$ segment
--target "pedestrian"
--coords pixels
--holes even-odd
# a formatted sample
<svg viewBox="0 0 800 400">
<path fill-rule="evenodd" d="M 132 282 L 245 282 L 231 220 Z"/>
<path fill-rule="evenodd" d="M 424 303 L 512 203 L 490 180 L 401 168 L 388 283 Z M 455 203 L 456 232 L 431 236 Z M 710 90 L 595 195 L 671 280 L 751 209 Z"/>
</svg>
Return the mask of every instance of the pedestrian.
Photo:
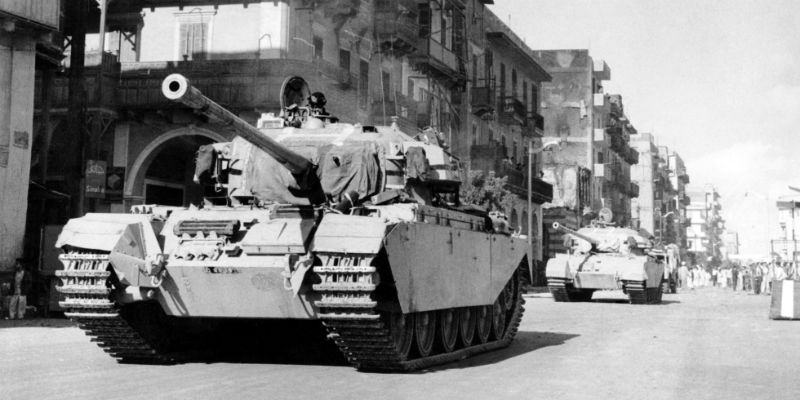
<svg viewBox="0 0 800 400">
<path fill-rule="evenodd" d="M 771 275 L 770 266 L 766 263 L 762 263 L 761 266 L 762 275 L 761 294 L 766 295 L 770 295 L 770 285 Z"/>
<path fill-rule="evenodd" d="M 731 278 L 732 284 L 732 290 L 735 291 L 737 290 L 738 280 L 739 277 L 738 270 L 737 266 L 735 264 L 730 267 L 731 272 L 732 280 Z"/>
<path fill-rule="evenodd" d="M 682 261 L 680 267 L 678 268 L 679 286 L 682 290 L 688 287 L 689 272 L 686 261 Z"/>
<path fill-rule="evenodd" d="M 25 312 L 27 305 L 27 294 L 29 287 L 29 281 L 24 260 L 19 258 L 18 258 L 15 263 L 13 285 L 13 292 L 9 304 L 9 319 L 23 319 L 25 316 Z"/>
<path fill-rule="evenodd" d="M 760 294 L 762 290 L 763 280 L 763 270 L 760 262 L 753 265 L 753 288 L 756 295 Z"/>
</svg>

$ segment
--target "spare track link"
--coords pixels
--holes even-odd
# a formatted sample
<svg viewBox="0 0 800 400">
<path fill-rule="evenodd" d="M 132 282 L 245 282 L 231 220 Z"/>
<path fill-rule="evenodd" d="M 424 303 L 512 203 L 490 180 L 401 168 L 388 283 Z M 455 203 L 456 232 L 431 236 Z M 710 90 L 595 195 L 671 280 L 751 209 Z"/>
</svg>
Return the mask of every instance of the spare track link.
<svg viewBox="0 0 800 400">
<path fill-rule="evenodd" d="M 110 282 L 109 254 L 85 251 L 62 254 L 58 257 L 64 266 L 64 270 L 56 271 L 56 275 L 63 283 L 56 289 L 67 296 L 65 301 L 60 301 L 59 305 L 66 310 L 64 315 L 72 320 L 106 352 L 121 362 L 131 362 L 157 364 L 170 364 L 174 362 L 171 357 L 161 354 L 153 347 L 121 317 L 117 304 L 111 300 L 112 286 Z"/>
<path fill-rule="evenodd" d="M 448 353 L 442 353 L 414 359 L 404 359 L 396 348 L 380 312 L 375 309 L 377 303 L 370 297 L 378 284 L 376 268 L 371 263 L 375 255 L 319 254 L 324 265 L 313 268 L 323 282 L 313 285 L 314 290 L 321 293 L 321 299 L 315 303 L 321 310 L 320 317 L 329 333 L 329 338 L 335 341 L 348 362 L 360 370 L 379 371 L 411 371 L 460 360 L 474 355 L 508 346 L 516 334 L 524 311 L 521 287 L 517 285 L 514 311 L 507 324 L 503 339 L 459 349 Z M 520 279 L 521 271 L 515 278 Z"/>
<path fill-rule="evenodd" d="M 650 288 L 646 287 L 646 281 L 625 281 L 625 286 L 631 304 L 657 304 L 661 303 L 663 294 L 661 286 Z"/>
</svg>

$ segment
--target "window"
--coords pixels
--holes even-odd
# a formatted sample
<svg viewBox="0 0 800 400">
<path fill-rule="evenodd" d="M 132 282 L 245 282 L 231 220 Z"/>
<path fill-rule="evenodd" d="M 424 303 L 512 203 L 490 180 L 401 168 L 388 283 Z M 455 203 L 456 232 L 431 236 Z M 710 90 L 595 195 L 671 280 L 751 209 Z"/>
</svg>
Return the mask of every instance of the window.
<svg viewBox="0 0 800 400">
<path fill-rule="evenodd" d="M 506 94 L 505 87 L 505 83 L 506 79 L 505 75 L 505 65 L 502 63 L 500 63 L 500 80 L 499 84 L 500 96 L 501 98 L 505 98 L 505 92 Z"/>
<path fill-rule="evenodd" d="M 413 78 L 409 77 L 407 83 L 407 96 L 412 100 L 416 100 L 415 91 L 415 86 Z"/>
<path fill-rule="evenodd" d="M 184 60 L 202 60 L 206 59 L 208 50 L 208 36 L 209 24 L 206 22 L 181 22 L 179 26 L 179 55 Z"/>
<path fill-rule="evenodd" d="M 534 82 L 532 85 L 531 83 L 531 94 L 532 110 L 534 113 L 538 113 L 540 100 L 539 99 L 539 95 L 538 88 Z"/>
<path fill-rule="evenodd" d="M 512 68 L 511 81 L 511 96 L 516 99 L 517 99 L 517 83 L 518 85 L 517 74 L 516 69 Z"/>
<path fill-rule="evenodd" d="M 494 73 L 493 72 L 493 53 L 491 49 L 486 49 L 484 55 L 485 78 L 487 81 L 493 78 Z"/>
<path fill-rule="evenodd" d="M 597 163 L 599 164 L 603 164 L 604 162 L 604 153 L 601 151 L 600 150 L 597 154 Z"/>
<path fill-rule="evenodd" d="M 523 96 L 522 101 L 526 111 L 530 110 L 529 109 L 528 98 L 528 92 L 526 83 L 525 83 L 523 79 L 522 90 L 523 88 Z"/>
<path fill-rule="evenodd" d="M 318 36 L 314 36 L 313 39 L 313 44 L 314 58 L 318 59 L 322 59 L 323 57 L 323 50 L 324 42 L 322 38 Z"/>
<path fill-rule="evenodd" d="M 391 74 L 387 71 L 382 71 L 381 74 L 382 96 L 384 100 L 388 102 L 392 101 L 393 97 L 391 93 Z"/>
<path fill-rule="evenodd" d="M 368 95 L 369 73 L 369 63 L 362 59 L 359 64 L 359 85 L 358 89 L 359 99 L 359 105 L 362 109 L 367 107 Z"/>
<path fill-rule="evenodd" d="M 473 145 L 477 145 L 479 141 L 478 129 L 478 125 L 475 123 L 473 123 L 472 126 L 472 143 Z"/>
<path fill-rule="evenodd" d="M 350 61 L 351 55 L 350 51 L 344 49 L 340 49 L 339 52 L 339 67 L 344 70 L 349 72 L 350 70 Z"/>
</svg>

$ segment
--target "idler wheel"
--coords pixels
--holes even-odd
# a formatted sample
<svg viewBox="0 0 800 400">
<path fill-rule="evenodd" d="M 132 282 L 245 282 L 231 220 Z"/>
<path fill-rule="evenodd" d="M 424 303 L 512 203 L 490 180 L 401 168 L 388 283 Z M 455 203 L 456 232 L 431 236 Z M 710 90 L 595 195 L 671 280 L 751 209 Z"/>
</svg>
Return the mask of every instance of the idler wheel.
<svg viewBox="0 0 800 400">
<path fill-rule="evenodd" d="M 493 306 L 478 306 L 472 309 L 476 314 L 476 330 L 478 341 L 482 344 L 488 342 L 491 331 L 492 324 L 492 320 Z"/>
<path fill-rule="evenodd" d="M 472 343 L 474 339 L 476 327 L 476 320 L 477 314 L 474 307 L 464 307 L 457 310 L 458 315 L 459 313 L 459 334 L 463 347 L 469 347 Z"/>
<path fill-rule="evenodd" d="M 498 340 L 502 339 L 505 330 L 506 314 L 506 307 L 505 296 L 501 295 L 495 301 L 492 307 L 492 331 L 494 338 Z"/>
<path fill-rule="evenodd" d="M 438 315 L 439 316 L 438 335 L 440 347 L 444 353 L 452 352 L 455 349 L 459 334 L 459 324 L 458 318 L 459 314 L 452 307 L 447 309 L 439 310 Z"/>
<path fill-rule="evenodd" d="M 387 319 L 386 325 L 396 350 L 401 359 L 407 359 L 410 351 L 413 340 L 414 324 L 414 314 L 391 313 Z"/>
<path fill-rule="evenodd" d="M 416 314 L 415 323 L 415 329 L 417 348 L 419 355 L 423 357 L 429 356 L 432 350 L 436 333 L 436 313 L 433 311 L 428 311 L 426 312 L 421 312 Z"/>
</svg>

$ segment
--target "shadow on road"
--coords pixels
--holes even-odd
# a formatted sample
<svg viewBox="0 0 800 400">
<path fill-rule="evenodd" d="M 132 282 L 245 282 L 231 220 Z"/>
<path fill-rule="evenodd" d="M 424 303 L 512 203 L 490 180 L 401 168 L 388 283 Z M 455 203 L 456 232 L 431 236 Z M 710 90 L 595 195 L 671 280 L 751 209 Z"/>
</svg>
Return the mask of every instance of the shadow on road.
<svg viewBox="0 0 800 400">
<path fill-rule="evenodd" d="M 588 303 L 609 304 L 630 304 L 629 299 L 593 299 Z M 650 304 L 646 306 L 663 306 L 673 304 L 680 304 L 680 301 L 674 300 L 664 300 L 662 299 L 661 303 L 657 304 Z"/>
<path fill-rule="evenodd" d="M 27 318 L 25 319 L 17 319 L 13 320 L 7 319 L 0 319 L 0 329 L 13 328 L 25 328 L 34 327 L 38 328 L 42 327 L 47 328 L 72 328 L 77 327 L 75 323 L 67 319 L 49 318 Z"/>
<path fill-rule="evenodd" d="M 458 362 L 437 366 L 426 370 L 415 372 L 422 373 L 455 369 L 468 368 L 493 364 L 524 354 L 538 350 L 547 347 L 560 345 L 573 338 L 580 335 L 557 332 L 539 332 L 519 331 L 514 340 L 509 347 L 502 349 L 478 355 L 472 357 Z"/>
</svg>

